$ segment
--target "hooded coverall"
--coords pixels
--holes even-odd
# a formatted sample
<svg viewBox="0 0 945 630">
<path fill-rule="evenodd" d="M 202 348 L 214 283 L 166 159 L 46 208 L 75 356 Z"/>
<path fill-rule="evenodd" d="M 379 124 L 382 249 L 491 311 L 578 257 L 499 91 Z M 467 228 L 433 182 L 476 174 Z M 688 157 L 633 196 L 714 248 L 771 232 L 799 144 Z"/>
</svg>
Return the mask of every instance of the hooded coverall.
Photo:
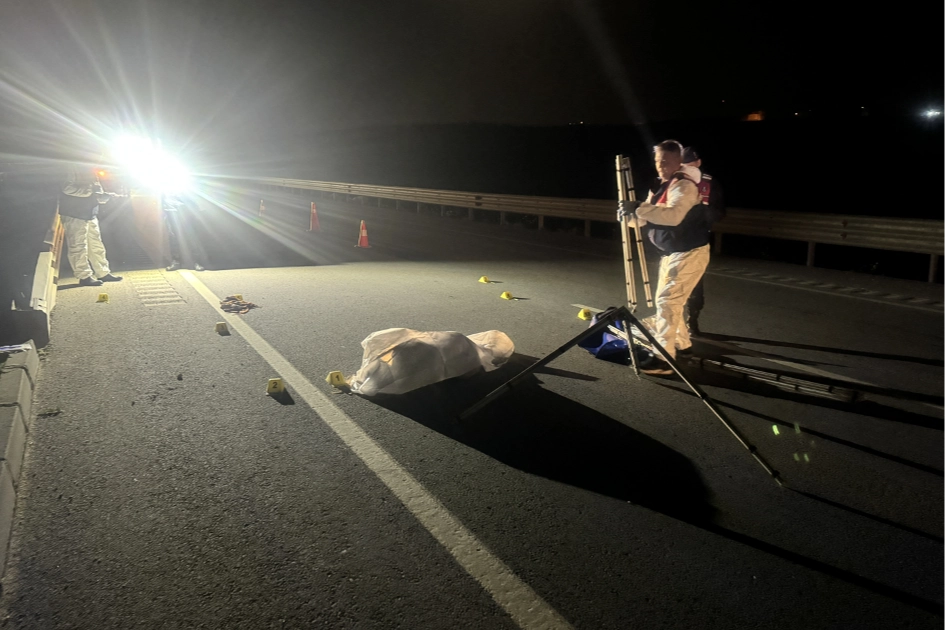
<svg viewBox="0 0 945 630">
<path fill-rule="evenodd" d="M 710 253 L 703 205 L 697 186 L 685 171 L 681 171 L 655 191 L 636 210 L 637 217 L 652 243 L 660 250 L 659 279 L 655 298 L 656 314 L 651 320 L 654 336 L 670 355 L 675 358 L 677 348 L 684 349 L 692 346 L 684 316 L 686 302 L 706 269 Z"/>
</svg>

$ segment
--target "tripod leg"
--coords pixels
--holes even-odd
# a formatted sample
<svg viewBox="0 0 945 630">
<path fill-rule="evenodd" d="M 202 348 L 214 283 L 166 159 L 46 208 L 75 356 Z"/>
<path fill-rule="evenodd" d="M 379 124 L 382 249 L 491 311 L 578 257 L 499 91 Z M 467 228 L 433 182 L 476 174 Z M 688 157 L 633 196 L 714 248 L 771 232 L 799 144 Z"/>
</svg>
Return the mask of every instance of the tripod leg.
<svg viewBox="0 0 945 630">
<path fill-rule="evenodd" d="M 464 420 L 474 414 L 500 396 L 506 393 L 529 375 L 539 368 L 549 363 L 563 354 L 568 350 L 588 337 L 604 330 L 610 325 L 621 312 L 628 313 L 625 307 L 621 307 L 606 317 L 601 319 L 595 324 L 579 334 L 542 359 L 536 362 L 488 394 L 482 399 L 462 412 L 459 416 L 459 420 Z"/>
<path fill-rule="evenodd" d="M 735 427 L 731 424 L 703 390 L 686 378 L 675 361 L 663 347 L 643 325 L 631 314 L 627 312 L 626 316 L 630 319 L 630 323 L 635 324 L 642 333 L 663 356 L 666 361 L 683 382 L 693 391 L 738 441 L 752 456 L 757 462 L 774 480 L 780 487 L 785 485 L 778 472 L 772 468 L 758 452 L 756 448 L 745 439 Z"/>
<path fill-rule="evenodd" d="M 627 320 L 621 319 L 620 321 L 626 334 L 626 339 L 628 347 L 628 351 L 630 356 L 631 364 L 633 370 L 638 379 L 640 378 L 639 368 L 637 358 L 632 339 L 632 334 L 630 334 L 630 329 Z"/>
</svg>

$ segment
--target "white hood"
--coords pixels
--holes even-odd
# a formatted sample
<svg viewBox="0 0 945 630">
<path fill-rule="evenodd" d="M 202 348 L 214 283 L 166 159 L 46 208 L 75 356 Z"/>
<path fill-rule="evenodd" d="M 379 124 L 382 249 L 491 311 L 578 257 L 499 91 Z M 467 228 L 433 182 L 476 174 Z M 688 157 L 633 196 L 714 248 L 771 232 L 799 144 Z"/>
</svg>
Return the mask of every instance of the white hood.
<svg viewBox="0 0 945 630">
<path fill-rule="evenodd" d="M 701 182 L 702 176 L 701 170 L 697 167 L 683 164 L 679 170 L 689 177 L 693 179 L 697 184 Z"/>
</svg>

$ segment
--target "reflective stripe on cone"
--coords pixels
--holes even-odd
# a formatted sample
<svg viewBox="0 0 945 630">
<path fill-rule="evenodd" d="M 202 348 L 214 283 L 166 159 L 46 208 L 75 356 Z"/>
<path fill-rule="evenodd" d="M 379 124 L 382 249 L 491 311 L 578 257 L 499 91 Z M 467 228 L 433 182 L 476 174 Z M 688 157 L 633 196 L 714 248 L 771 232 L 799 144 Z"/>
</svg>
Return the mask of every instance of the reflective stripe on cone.
<svg viewBox="0 0 945 630">
<path fill-rule="evenodd" d="M 356 246 L 360 248 L 370 248 L 368 239 L 368 235 L 365 221 L 362 219 L 360 226 L 360 233 L 358 242 Z"/>
</svg>

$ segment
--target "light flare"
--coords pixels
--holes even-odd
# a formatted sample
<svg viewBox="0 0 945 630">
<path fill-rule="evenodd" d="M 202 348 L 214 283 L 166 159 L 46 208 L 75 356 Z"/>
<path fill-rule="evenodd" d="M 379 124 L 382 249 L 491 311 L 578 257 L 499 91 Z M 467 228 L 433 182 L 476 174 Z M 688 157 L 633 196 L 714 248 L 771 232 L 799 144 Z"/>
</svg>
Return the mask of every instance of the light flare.
<svg viewBox="0 0 945 630">
<path fill-rule="evenodd" d="M 129 176 L 133 183 L 150 190 L 161 193 L 176 194 L 192 191 L 194 181 L 192 175 L 182 162 L 148 138 L 136 136 L 121 136 L 111 145 L 111 155 L 116 164 Z"/>
</svg>

